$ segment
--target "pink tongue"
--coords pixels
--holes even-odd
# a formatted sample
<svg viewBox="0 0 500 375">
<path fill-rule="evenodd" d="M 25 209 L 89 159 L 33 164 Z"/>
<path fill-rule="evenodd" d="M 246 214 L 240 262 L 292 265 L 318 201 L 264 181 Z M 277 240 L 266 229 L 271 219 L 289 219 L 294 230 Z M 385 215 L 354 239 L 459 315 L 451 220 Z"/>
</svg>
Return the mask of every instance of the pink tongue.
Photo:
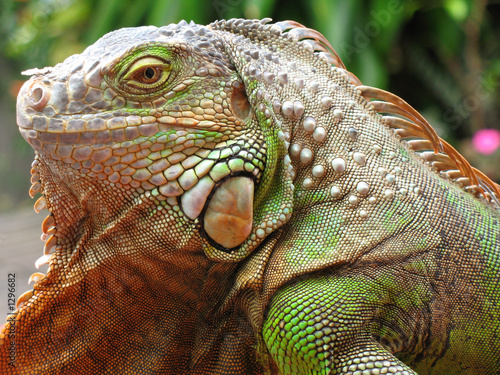
<svg viewBox="0 0 500 375">
<path fill-rule="evenodd" d="M 215 192 L 207 208 L 204 218 L 204 229 L 210 238 L 220 245 L 230 249 L 240 245 L 244 242 L 251 233 L 253 216 L 253 203 L 254 183 L 250 178 L 244 177 L 233 177 L 224 182 Z"/>
</svg>

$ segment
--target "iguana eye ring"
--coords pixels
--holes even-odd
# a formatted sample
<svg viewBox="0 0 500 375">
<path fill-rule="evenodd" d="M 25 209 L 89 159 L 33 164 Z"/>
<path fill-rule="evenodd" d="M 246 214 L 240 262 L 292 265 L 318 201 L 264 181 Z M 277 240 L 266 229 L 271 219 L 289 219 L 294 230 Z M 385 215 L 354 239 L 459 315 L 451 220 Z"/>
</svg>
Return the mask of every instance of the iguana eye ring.
<svg viewBox="0 0 500 375">
<path fill-rule="evenodd" d="M 171 62 L 156 57 L 148 56 L 147 57 L 143 57 L 133 62 L 124 73 L 121 79 L 124 88 L 136 93 L 149 93 L 161 87 L 167 80 L 172 69 Z"/>
<path fill-rule="evenodd" d="M 131 78 L 143 84 L 153 84 L 158 81 L 161 77 L 163 70 L 160 68 L 156 67 L 146 66 L 135 73 Z"/>
</svg>

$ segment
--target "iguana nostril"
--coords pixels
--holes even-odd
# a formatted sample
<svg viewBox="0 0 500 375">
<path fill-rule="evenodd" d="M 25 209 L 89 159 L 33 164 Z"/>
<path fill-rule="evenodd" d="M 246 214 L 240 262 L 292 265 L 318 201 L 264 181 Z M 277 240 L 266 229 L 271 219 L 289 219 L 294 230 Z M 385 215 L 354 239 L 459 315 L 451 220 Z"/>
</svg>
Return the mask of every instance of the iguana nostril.
<svg viewBox="0 0 500 375">
<path fill-rule="evenodd" d="M 43 95 L 43 90 L 41 88 L 37 87 L 37 88 L 33 90 L 33 92 L 32 97 L 35 102 L 39 102 L 42 99 Z"/>
<path fill-rule="evenodd" d="M 47 103 L 49 99 L 49 92 L 45 86 L 38 83 L 36 83 L 31 87 L 29 95 L 30 101 L 30 106 L 36 110 L 40 110 L 44 108 Z"/>
</svg>

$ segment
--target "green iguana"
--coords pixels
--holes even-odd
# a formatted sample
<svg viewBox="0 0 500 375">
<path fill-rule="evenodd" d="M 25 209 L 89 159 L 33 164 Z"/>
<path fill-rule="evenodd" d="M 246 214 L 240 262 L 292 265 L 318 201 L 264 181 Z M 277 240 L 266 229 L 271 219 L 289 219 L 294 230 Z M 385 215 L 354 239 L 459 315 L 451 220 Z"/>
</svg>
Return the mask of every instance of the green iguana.
<svg viewBox="0 0 500 375">
<path fill-rule="evenodd" d="M 17 120 L 22 134 L 35 150 L 30 194 L 42 193 L 34 209 L 51 211 L 42 226 L 47 245 L 37 265 L 49 263 L 48 274 L 33 274 L 34 289 L 20 296 L 16 312 L 10 316 L 1 334 L 0 373 L 7 374 L 500 374 L 500 314 L 499 187 L 473 167 L 435 132 L 421 115 L 394 94 L 362 85 L 344 66 L 321 33 L 291 21 L 280 22 L 234 19 L 203 26 L 184 22 L 164 27 L 129 28 L 111 32 L 81 53 L 54 67 L 27 71 L 32 76 L 19 93 Z"/>
</svg>

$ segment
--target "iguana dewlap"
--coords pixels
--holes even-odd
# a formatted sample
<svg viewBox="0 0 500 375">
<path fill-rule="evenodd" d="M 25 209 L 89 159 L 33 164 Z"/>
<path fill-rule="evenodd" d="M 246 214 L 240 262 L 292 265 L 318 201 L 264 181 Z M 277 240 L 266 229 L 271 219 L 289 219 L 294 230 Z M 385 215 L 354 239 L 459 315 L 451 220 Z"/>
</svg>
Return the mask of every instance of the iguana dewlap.
<svg viewBox="0 0 500 375">
<path fill-rule="evenodd" d="M 46 247 L 36 266 L 49 263 L 48 274 L 35 274 L 33 290 L 22 295 L 0 336 L 0 374 L 498 374 L 500 366 L 500 314 L 499 187 L 439 138 L 424 118 L 399 97 L 361 84 L 344 66 L 322 34 L 296 23 L 233 19 L 204 26 L 183 22 L 176 25 L 122 29 L 106 35 L 84 51 L 51 68 L 35 69 L 19 93 L 17 119 L 21 133 L 35 150 L 30 195 L 42 194 L 35 204 L 36 212 L 46 208 L 50 212 L 42 227 Z"/>
</svg>

